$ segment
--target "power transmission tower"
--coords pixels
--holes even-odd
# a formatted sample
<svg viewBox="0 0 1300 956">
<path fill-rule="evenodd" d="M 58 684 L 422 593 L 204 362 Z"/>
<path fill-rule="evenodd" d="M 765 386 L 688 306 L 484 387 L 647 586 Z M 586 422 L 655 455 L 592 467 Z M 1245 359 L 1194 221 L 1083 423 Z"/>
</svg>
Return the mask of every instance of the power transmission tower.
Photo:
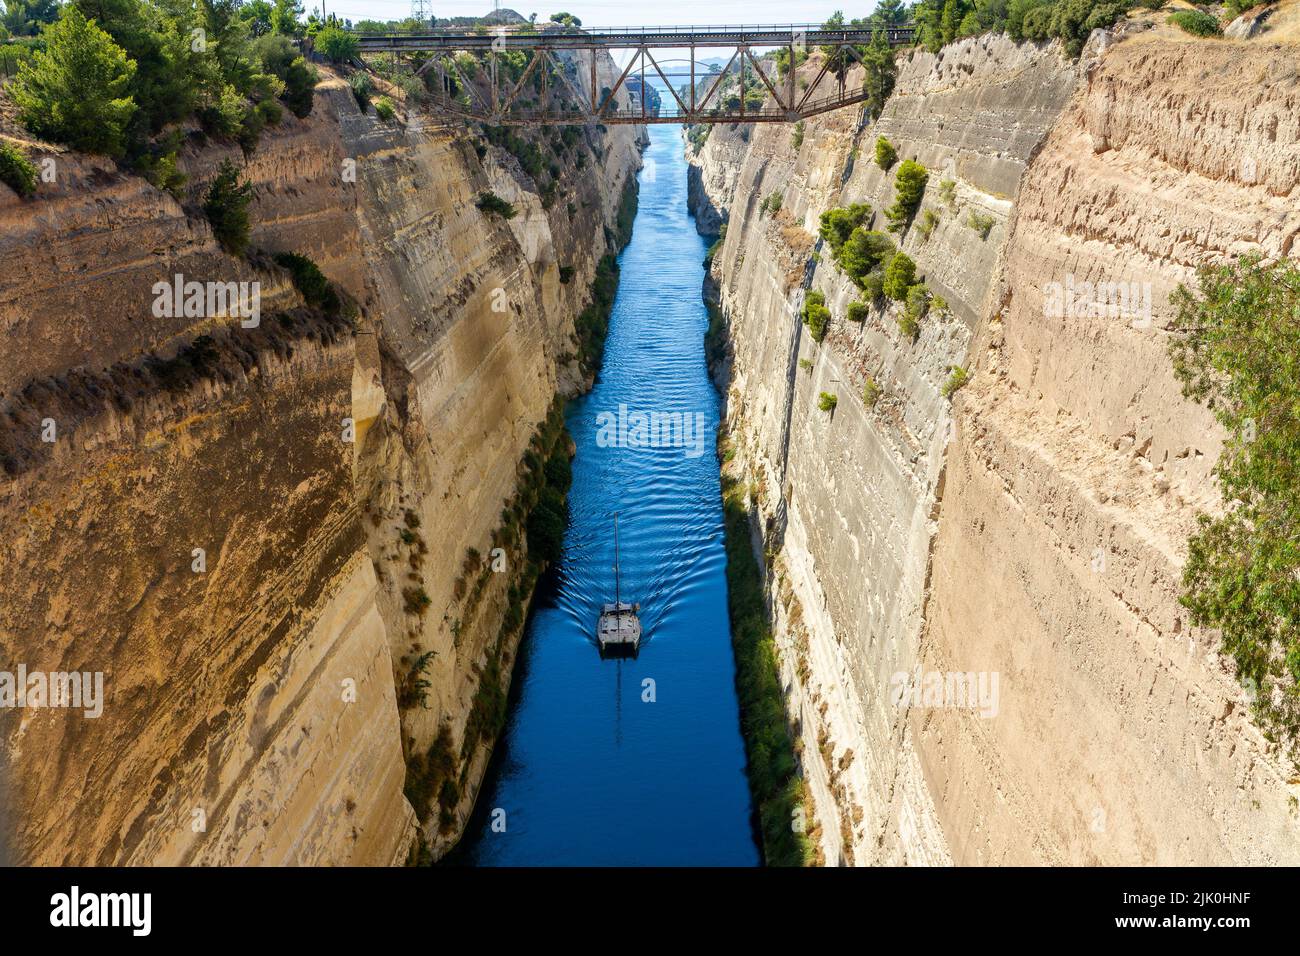
<svg viewBox="0 0 1300 956">
<path fill-rule="evenodd" d="M 412 19 L 425 24 L 429 23 L 432 15 L 431 6 L 431 0 L 412 0 L 411 7 L 411 15 Z"/>
</svg>

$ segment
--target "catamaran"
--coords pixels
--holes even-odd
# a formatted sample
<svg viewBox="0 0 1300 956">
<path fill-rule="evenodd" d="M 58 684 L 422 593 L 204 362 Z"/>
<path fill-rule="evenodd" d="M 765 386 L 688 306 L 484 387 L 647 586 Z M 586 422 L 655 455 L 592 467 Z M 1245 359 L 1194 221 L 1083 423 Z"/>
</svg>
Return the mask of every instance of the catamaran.
<svg viewBox="0 0 1300 956">
<path fill-rule="evenodd" d="M 618 533 L 618 516 L 615 512 L 614 523 L 615 562 L 613 568 L 615 576 L 615 602 L 604 604 L 597 624 L 597 636 L 601 654 L 610 656 L 629 655 L 635 656 L 638 650 L 642 631 L 638 603 L 621 602 Z"/>
</svg>

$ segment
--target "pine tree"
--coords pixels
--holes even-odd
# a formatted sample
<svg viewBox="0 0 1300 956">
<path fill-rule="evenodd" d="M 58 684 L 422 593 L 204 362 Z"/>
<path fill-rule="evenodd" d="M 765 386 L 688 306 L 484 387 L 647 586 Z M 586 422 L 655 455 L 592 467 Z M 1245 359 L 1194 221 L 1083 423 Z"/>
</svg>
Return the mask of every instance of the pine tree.
<svg viewBox="0 0 1300 956">
<path fill-rule="evenodd" d="M 58 22 L 42 30 L 47 49 L 37 52 L 32 61 L 23 64 L 9 92 L 19 111 L 20 121 L 35 134 L 66 144 L 81 151 L 118 156 L 123 154 L 126 128 L 137 108 L 128 91 L 137 66 L 108 34 L 87 19 L 74 4 L 65 6 Z"/>
</svg>

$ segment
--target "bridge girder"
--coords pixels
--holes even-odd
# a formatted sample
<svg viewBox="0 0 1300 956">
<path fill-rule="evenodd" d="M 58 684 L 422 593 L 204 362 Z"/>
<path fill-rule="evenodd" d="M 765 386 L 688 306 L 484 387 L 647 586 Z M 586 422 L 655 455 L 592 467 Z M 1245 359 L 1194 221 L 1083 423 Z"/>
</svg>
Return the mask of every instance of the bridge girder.
<svg viewBox="0 0 1300 956">
<path fill-rule="evenodd" d="M 795 26 L 790 27 L 744 28 L 715 27 L 544 33 L 447 33 L 423 35 L 357 35 L 362 53 L 419 54 L 423 61 L 414 72 L 419 77 L 433 70 L 438 78 L 434 104 L 439 113 L 466 121 L 503 125 L 638 125 L 660 123 L 710 123 L 793 122 L 869 99 L 865 92 L 845 89 L 846 64 L 863 59 L 856 48 L 871 43 L 876 32 L 869 29 L 828 30 Z M 845 55 L 826 56 L 813 82 L 798 92 L 793 71 L 788 70 L 784 80 L 763 68 L 753 49 L 787 48 L 793 64 L 796 51 L 823 46 Z M 515 107 L 524 89 L 540 68 L 543 97 L 554 74 L 572 97 L 573 107 L 524 110 Z M 690 49 L 689 84 L 679 91 L 654 55 L 659 49 Z M 598 56 L 617 50 L 633 52 L 612 89 L 598 89 Z M 700 48 L 732 48 L 735 52 L 718 74 L 696 73 L 696 51 Z M 648 108 L 645 95 L 647 70 L 659 75 L 675 105 L 670 110 Z M 456 57 L 467 52 L 486 61 L 488 94 L 464 75 Z M 517 80 L 503 82 L 497 63 L 501 53 L 529 52 L 529 61 Z M 632 75 L 639 66 L 641 94 L 632 110 L 616 108 L 617 96 Z M 746 107 L 744 92 L 746 73 L 759 80 L 770 98 L 760 108 Z M 734 65 L 740 77 L 741 94 L 731 106 L 714 99 Z M 889 28 L 886 37 L 893 46 L 911 45 L 913 32 L 908 25 Z M 836 92 L 814 99 L 828 73 L 835 76 Z M 577 80 L 583 64 L 590 70 L 586 91 Z M 715 77 L 700 99 L 697 81 Z M 453 91 L 462 91 L 467 102 L 458 101 Z"/>
</svg>

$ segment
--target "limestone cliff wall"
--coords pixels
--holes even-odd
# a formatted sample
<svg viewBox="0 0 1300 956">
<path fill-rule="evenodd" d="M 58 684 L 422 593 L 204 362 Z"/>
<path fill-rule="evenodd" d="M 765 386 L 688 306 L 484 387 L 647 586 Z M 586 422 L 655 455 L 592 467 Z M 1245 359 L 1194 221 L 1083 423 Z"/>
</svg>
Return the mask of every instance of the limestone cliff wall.
<svg viewBox="0 0 1300 956">
<path fill-rule="evenodd" d="M 9 860 L 33 863 L 401 863 L 421 827 L 427 844 L 453 839 L 478 787 L 486 748 L 470 747 L 454 769 L 464 787 L 443 834 L 407 800 L 408 764 L 445 725 L 459 749 L 486 646 L 499 637 L 512 573 L 485 581 L 474 621 L 459 622 L 451 592 L 468 547 L 486 550 L 515 484 L 517 464 L 557 393 L 581 387 L 572 327 L 639 161 L 636 129 L 601 132 L 557 152 L 556 198 L 544 208 L 536 185 L 505 149 L 411 111 L 389 125 L 362 113 L 341 79 L 325 74 L 311 116 L 268 131 L 250 159 L 217 144 L 187 146 L 181 160 L 191 182 L 180 202 L 106 161 L 30 144 L 58 173 L 27 201 L 0 187 L 0 321 L 7 346 L 0 355 L 0 516 L 7 545 L 0 557 L 0 669 L 103 671 L 105 698 L 102 717 L 49 708 L 0 711 L 0 777 Z M 188 280 L 260 281 L 262 325 L 244 330 L 235 315 L 156 317 L 153 285 L 178 273 Z M 235 159 L 255 189 L 249 258 L 222 253 L 198 208 L 200 193 L 223 158 Z M 307 306 L 270 254 L 291 251 L 310 256 L 347 300 L 339 315 Z M 486 216 L 474 203 L 488 189 L 516 203 L 521 215 L 508 222 Z M 413 660 L 427 654 L 423 700 L 411 695 Z M 407 589 L 428 599 L 425 613 L 408 612 Z"/>
<path fill-rule="evenodd" d="M 701 183 L 736 183 L 714 201 L 728 205 L 728 238 L 713 263 L 733 356 L 727 418 L 762 533 L 785 678 L 828 861 L 864 863 L 1147 862 L 1262 862 L 1294 859 L 1297 849 L 1288 784 L 1242 713 L 1241 697 L 1203 634 L 1190 638 L 1176 600 L 1182 546 L 1196 508 L 1215 506 L 1209 472 L 1220 447 L 1209 415 L 1182 399 L 1167 362 L 1160 317 L 1168 292 L 1200 262 L 1253 248 L 1285 254 L 1295 234 L 1294 58 L 1264 44 L 1186 44 L 1161 28 L 1120 39 L 1099 35 L 1078 64 L 1046 49 L 991 36 L 958 42 L 937 54 L 900 54 L 897 88 L 875 124 L 844 110 L 809 121 L 797 152 L 785 127 L 757 127 L 737 169 L 720 171 L 728 151 L 700 150 Z M 931 309 L 913 342 L 898 331 L 896 307 L 875 306 L 862 324 L 844 318 L 858 292 L 829 259 L 806 253 L 823 209 L 863 201 L 879 212 L 893 202 L 892 178 L 871 161 L 877 135 L 931 170 L 920 212 L 899 242 L 947 308 Z M 1115 321 L 1042 319 L 1042 289 L 1073 280 L 1150 282 L 1156 320 L 1143 331 Z M 897 703 L 896 676 L 958 671 L 999 675 L 998 716 Z M 805 287 L 822 291 L 834 317 L 820 346 L 798 322 Z M 954 365 L 973 368 L 973 382 L 951 402 L 940 391 Z M 759 205 L 775 189 L 783 193 L 780 213 L 765 216 Z M 861 397 L 868 378 L 882 390 L 873 408 Z M 839 398 L 831 415 L 816 407 L 823 391 Z M 928 236 L 917 226 L 930 211 L 938 218 Z M 1091 571 L 1096 550 L 1105 552 L 1104 574 Z"/>
</svg>

